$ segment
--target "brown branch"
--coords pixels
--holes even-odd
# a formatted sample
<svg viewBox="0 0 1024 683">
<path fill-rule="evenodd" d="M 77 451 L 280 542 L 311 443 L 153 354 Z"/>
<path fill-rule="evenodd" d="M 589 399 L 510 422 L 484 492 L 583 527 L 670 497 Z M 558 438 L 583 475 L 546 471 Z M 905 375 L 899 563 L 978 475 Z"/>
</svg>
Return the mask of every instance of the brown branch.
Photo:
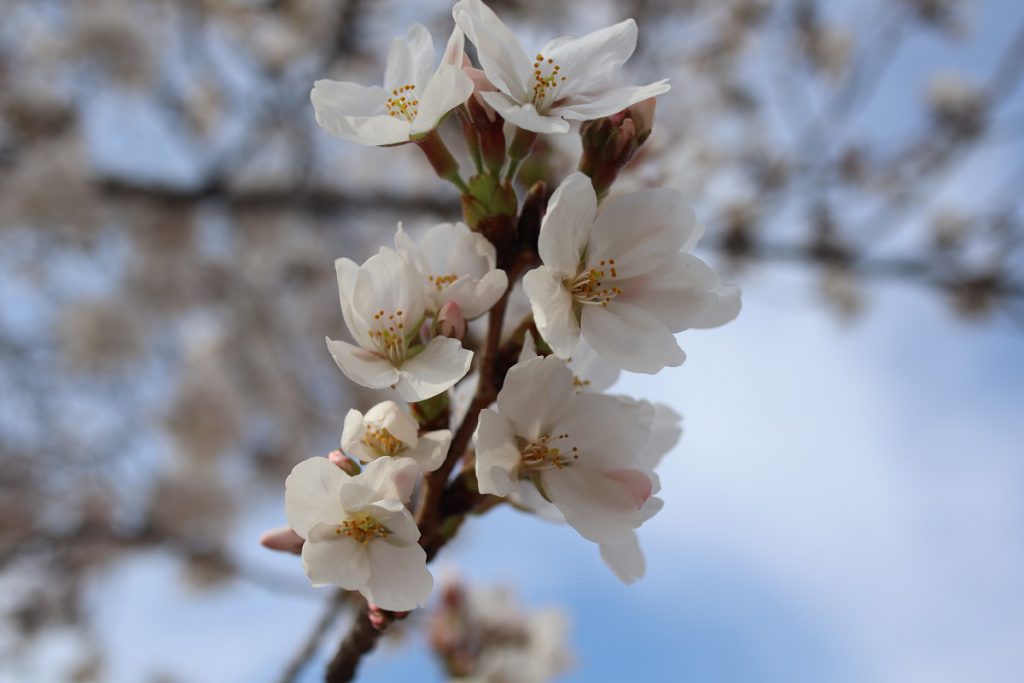
<svg viewBox="0 0 1024 683">
<path fill-rule="evenodd" d="M 342 642 L 334 657 L 328 665 L 325 679 L 326 683 L 347 683 L 353 680 L 358 667 L 363 657 L 374 649 L 382 631 L 375 628 L 370 619 L 369 605 L 365 603 L 357 614 L 350 630 Z"/>
</svg>

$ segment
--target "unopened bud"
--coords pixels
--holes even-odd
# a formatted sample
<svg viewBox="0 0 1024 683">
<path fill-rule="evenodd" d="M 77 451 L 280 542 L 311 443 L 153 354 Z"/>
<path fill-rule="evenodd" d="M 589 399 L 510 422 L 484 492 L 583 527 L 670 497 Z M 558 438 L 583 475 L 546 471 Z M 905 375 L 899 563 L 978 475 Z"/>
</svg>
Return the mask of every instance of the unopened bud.
<svg viewBox="0 0 1024 683">
<path fill-rule="evenodd" d="M 355 476 L 359 474 L 361 470 L 360 465 L 346 456 L 341 450 L 333 450 L 328 456 L 329 460 L 343 471 L 351 476 Z"/>
<path fill-rule="evenodd" d="M 498 91 L 496 87 L 489 81 L 483 71 L 473 68 L 463 69 L 474 83 L 474 92 L 466 104 L 470 120 L 478 135 L 481 157 L 485 167 L 491 174 L 498 174 L 505 162 L 506 144 L 504 133 L 504 119 L 486 102 L 481 93 Z"/>
<path fill-rule="evenodd" d="M 399 612 L 384 610 L 372 604 L 368 604 L 368 618 L 371 624 L 376 630 L 381 631 L 385 630 L 393 621 L 404 618 L 409 615 L 409 611 Z"/>
<path fill-rule="evenodd" d="M 580 130 L 583 147 L 579 170 L 589 176 L 599 197 L 606 193 L 621 171 L 633 158 L 638 150 L 650 135 L 654 120 L 655 100 L 650 98 L 608 117 L 584 123 Z"/>
<path fill-rule="evenodd" d="M 439 333 L 443 336 L 462 340 L 465 336 L 467 328 L 467 323 L 461 308 L 457 302 L 453 301 L 449 301 L 441 307 L 438 313 L 437 322 Z"/>
<path fill-rule="evenodd" d="M 277 551 L 286 552 L 298 555 L 301 553 L 304 541 L 294 530 L 287 526 L 266 530 L 260 537 L 260 544 L 269 549 Z"/>
</svg>

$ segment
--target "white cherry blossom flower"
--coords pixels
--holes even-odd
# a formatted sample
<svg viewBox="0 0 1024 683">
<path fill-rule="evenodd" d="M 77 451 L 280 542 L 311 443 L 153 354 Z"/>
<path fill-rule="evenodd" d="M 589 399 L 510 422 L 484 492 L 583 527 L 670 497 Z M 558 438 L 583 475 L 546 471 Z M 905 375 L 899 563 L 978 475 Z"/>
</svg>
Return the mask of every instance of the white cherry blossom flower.
<svg viewBox="0 0 1024 683">
<path fill-rule="evenodd" d="M 316 80 L 311 95 L 317 121 L 322 128 L 335 135 L 368 146 L 400 144 L 421 137 L 434 129 L 445 115 L 467 99 L 473 92 L 473 81 L 462 71 L 464 37 L 458 27 L 452 33 L 440 65 L 435 68 L 435 55 L 433 41 L 428 30 L 419 23 L 409 29 L 407 36 L 394 38 L 388 53 L 383 86 L 368 87 L 353 83 L 324 80 Z"/>
<path fill-rule="evenodd" d="M 628 541 L 633 530 L 644 521 L 640 510 L 651 494 L 652 484 L 646 473 L 637 468 L 636 453 L 648 440 L 647 427 L 637 406 L 609 396 L 574 391 L 573 374 L 561 359 L 552 356 L 534 358 L 511 368 L 497 399 L 497 410 L 483 409 L 476 433 L 476 471 L 480 492 L 503 496 L 513 493 L 522 479 L 530 480 L 580 534 L 593 542 L 620 544 Z"/>
<path fill-rule="evenodd" d="M 382 458 L 369 463 L 361 474 L 351 477 L 325 458 L 315 457 L 298 464 L 286 480 L 286 513 L 289 525 L 304 541 L 301 554 L 304 569 L 314 586 L 332 584 L 347 590 L 358 590 L 373 605 L 387 610 L 406 611 L 426 604 L 434 581 L 426 566 L 426 554 L 418 542 L 420 531 L 404 504 L 409 498 L 420 470 L 415 462 L 407 458 Z"/>
<path fill-rule="evenodd" d="M 539 250 L 543 265 L 525 274 L 524 288 L 530 300 L 537 328 L 554 353 L 564 358 L 572 356 L 582 338 L 605 360 L 626 370 L 653 374 L 666 366 L 678 366 L 686 359 L 673 334 L 686 329 L 716 327 L 734 319 L 740 310 L 740 288 L 721 283 L 712 269 L 690 252 L 705 230 L 677 191 L 662 188 L 641 191 L 607 200 L 598 213 L 596 195 L 589 179 L 583 173 L 573 173 L 554 192 L 540 230 Z"/>
<path fill-rule="evenodd" d="M 436 336 L 422 347 L 419 331 L 427 312 L 422 276 L 394 250 L 383 247 L 361 266 L 346 258 L 336 260 L 342 311 L 347 327 L 358 345 L 328 339 L 327 343 L 332 357 L 347 377 L 358 384 L 375 389 L 394 388 L 405 401 L 425 400 L 447 390 L 468 372 L 473 353 L 465 349 L 457 339 Z"/>
<path fill-rule="evenodd" d="M 635 50 L 637 39 L 637 24 L 629 19 L 579 38 L 563 37 L 552 39 L 532 58 L 505 24 L 480 0 L 459 0 L 452 11 L 456 23 L 476 47 L 481 66 L 497 92 L 482 92 L 478 95 L 507 120 L 521 128 L 539 133 L 563 133 L 569 131 L 569 120 L 591 120 L 611 115 L 641 101 L 669 91 L 667 79 L 644 86 L 616 86 L 613 79 Z"/>
<path fill-rule="evenodd" d="M 345 418 L 341 444 L 343 450 L 365 463 L 386 457 L 407 457 L 412 459 L 426 472 L 436 470 L 445 459 L 452 435 L 450 430 L 437 430 L 419 434 L 419 425 L 413 416 L 394 401 L 384 401 L 370 408 L 365 415 L 354 409 L 349 410 Z"/>
<path fill-rule="evenodd" d="M 496 268 L 496 251 L 494 245 L 482 235 L 472 231 L 463 223 L 443 223 L 430 228 L 417 243 L 399 226 L 395 239 L 396 250 L 423 275 L 428 310 L 436 313 L 446 304 L 453 302 L 458 305 L 464 318 L 469 321 L 487 312 L 501 297 L 507 288 L 508 280 L 505 271 Z"/>
<path fill-rule="evenodd" d="M 610 388 L 618 379 L 621 373 L 620 369 L 604 360 L 586 342 L 581 340 L 571 356 L 565 360 L 567 365 L 574 375 L 574 386 L 577 392 L 587 391 L 600 393 Z M 528 332 L 524 338 L 524 342 L 518 358 L 518 362 L 523 362 L 537 356 L 536 343 L 532 333 Z"/>
</svg>

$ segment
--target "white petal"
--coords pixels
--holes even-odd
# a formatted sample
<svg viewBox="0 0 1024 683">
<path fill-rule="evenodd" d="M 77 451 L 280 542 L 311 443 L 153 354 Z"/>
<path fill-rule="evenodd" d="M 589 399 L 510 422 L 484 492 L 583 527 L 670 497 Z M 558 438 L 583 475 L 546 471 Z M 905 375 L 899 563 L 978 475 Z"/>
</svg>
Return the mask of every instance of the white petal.
<svg viewBox="0 0 1024 683">
<path fill-rule="evenodd" d="M 442 290 L 441 299 L 442 304 L 452 301 L 458 304 L 464 317 L 468 320 L 474 319 L 489 311 L 497 302 L 505 292 L 508 286 L 507 274 L 501 270 L 496 269 L 487 273 L 478 280 L 463 278 Z"/>
<path fill-rule="evenodd" d="M 364 418 L 366 422 L 379 429 L 385 429 L 392 435 L 409 447 L 416 447 L 419 428 L 418 424 L 411 414 L 405 410 L 397 403 L 393 401 L 385 401 L 377 404 L 368 410 Z"/>
<path fill-rule="evenodd" d="M 520 480 L 515 491 L 507 498 L 515 505 L 533 514 L 546 521 L 557 524 L 566 524 L 565 518 L 561 511 L 552 503 L 544 498 L 533 482 L 528 480 Z"/>
<path fill-rule="evenodd" d="M 573 392 L 573 376 L 562 360 L 554 356 L 540 357 L 512 366 L 497 399 L 500 415 L 511 424 L 514 434 L 531 441 L 539 437 L 557 423 L 568 408 Z"/>
<path fill-rule="evenodd" d="M 379 86 L 366 87 L 359 84 L 326 80 L 317 80 L 310 96 L 317 122 L 323 128 L 334 135 L 351 140 L 356 140 L 358 136 L 349 121 L 349 117 L 365 117 L 385 114 L 386 92 Z"/>
<path fill-rule="evenodd" d="M 367 507 L 363 511 L 391 532 L 387 537 L 387 542 L 394 545 L 409 545 L 417 542 L 421 535 L 414 519 L 408 509 L 396 500 L 389 499 Z"/>
<path fill-rule="evenodd" d="M 637 456 L 637 466 L 650 472 L 654 470 L 665 455 L 675 447 L 682 434 L 682 417 L 670 407 L 664 404 L 658 403 L 653 405 L 653 418 L 647 443 Z"/>
<path fill-rule="evenodd" d="M 612 396 L 588 393 L 580 395 L 570 402 L 555 426 L 556 431 L 570 434 L 565 447 L 576 446 L 579 450 L 579 465 L 607 470 L 634 466 L 637 452 L 649 440 L 649 423 L 638 418 L 637 402 L 623 400 Z"/>
<path fill-rule="evenodd" d="M 441 64 L 454 66 L 461 69 L 469 64 L 465 55 L 464 44 L 464 33 L 456 24 L 446 44 L 442 57 Z"/>
<path fill-rule="evenodd" d="M 582 333 L 587 342 L 606 360 L 619 367 L 634 372 L 653 374 L 665 367 L 682 365 L 685 355 L 677 343 L 672 333 L 654 316 L 641 308 L 612 301 L 607 308 L 599 306 L 586 306 L 582 314 Z"/>
<path fill-rule="evenodd" d="M 318 539 L 307 541 L 302 548 L 302 561 L 305 572 L 315 586 L 332 584 L 348 590 L 356 590 L 362 587 L 370 576 L 370 565 L 368 556 L 361 544 L 344 535 L 339 536 L 335 535 L 335 527 L 325 525 L 316 529 L 312 535 Z"/>
<path fill-rule="evenodd" d="M 340 492 L 344 484 L 351 478 L 325 457 L 312 457 L 294 466 L 285 483 L 285 494 L 286 516 L 289 526 L 303 538 L 307 538 L 311 529 L 318 524 L 323 523 L 336 524 L 342 520 L 343 512 L 340 501 Z"/>
<path fill-rule="evenodd" d="M 536 349 L 536 343 L 532 331 L 527 331 L 524 336 L 523 343 L 520 353 L 517 359 L 517 363 L 523 363 L 539 355 Z"/>
<path fill-rule="evenodd" d="M 383 114 L 367 117 L 346 117 L 352 131 L 352 136 L 348 138 L 354 142 L 367 146 L 380 146 L 400 144 L 409 141 L 411 133 L 411 124 L 406 120 Z"/>
<path fill-rule="evenodd" d="M 347 413 L 344 421 L 341 442 L 341 447 L 344 452 L 357 458 L 363 462 L 368 462 L 376 458 L 378 454 L 370 450 L 362 441 L 365 434 L 365 425 L 363 416 L 358 410 L 350 409 Z"/>
<path fill-rule="evenodd" d="M 739 287 L 731 284 L 719 283 L 708 293 L 710 301 L 706 310 L 699 318 L 691 322 L 690 327 L 704 329 L 717 327 L 726 324 L 737 317 L 741 309 L 741 291 Z"/>
<path fill-rule="evenodd" d="M 411 128 L 411 135 L 419 135 L 433 130 L 447 113 L 467 100 L 473 92 L 473 81 L 458 67 L 442 65 L 428 82 L 419 99 L 418 111 Z"/>
<path fill-rule="evenodd" d="M 384 88 L 389 92 L 406 85 L 423 86 L 433 70 L 435 58 L 432 39 L 427 29 L 422 25 L 417 23 L 410 27 L 405 37 L 397 37 L 393 39 L 387 56 L 384 83 Z"/>
<path fill-rule="evenodd" d="M 361 320 L 356 320 L 351 301 L 354 294 L 355 283 L 359 267 L 355 262 L 347 258 L 340 258 L 335 261 L 336 274 L 338 282 L 339 294 L 343 318 L 350 333 L 361 345 L 369 340 L 356 336 L 366 329 Z"/>
<path fill-rule="evenodd" d="M 619 87 L 605 91 L 598 95 L 588 98 L 580 96 L 570 99 L 566 104 L 552 109 L 549 113 L 566 119 L 583 121 L 596 119 L 612 115 L 642 101 L 662 94 L 671 89 L 666 79 L 643 86 Z"/>
<path fill-rule="evenodd" d="M 395 385 L 399 380 L 399 371 L 385 359 L 371 352 L 343 341 L 326 339 L 330 354 L 338 366 L 349 379 L 362 386 L 375 389 L 384 389 Z"/>
<path fill-rule="evenodd" d="M 601 260 L 615 259 L 619 280 L 646 273 L 674 257 L 700 226 L 681 192 L 665 188 L 657 188 L 611 198 L 602 208 L 593 225 L 587 257 L 587 265 L 595 265 Z"/>
<path fill-rule="evenodd" d="M 479 60 L 490 81 L 497 87 L 517 101 L 524 102 L 529 99 L 527 83 L 533 72 L 530 58 L 516 37 L 489 7 L 480 0 L 458 0 L 453 9 L 453 16 L 456 23 L 476 47 Z"/>
<path fill-rule="evenodd" d="M 403 454 L 416 461 L 425 472 L 430 472 L 439 468 L 446 458 L 452 437 L 451 430 L 437 430 L 421 434 L 417 447 Z"/>
<path fill-rule="evenodd" d="M 461 342 L 456 339 L 441 337 L 436 337 L 414 358 L 405 362 L 400 369 L 397 390 L 403 399 L 410 402 L 425 400 L 444 392 L 466 375 L 471 365 L 473 353 L 462 347 Z"/>
<path fill-rule="evenodd" d="M 421 274 L 400 255 L 396 251 L 382 246 L 377 253 L 371 257 L 360 267 L 353 290 L 353 309 L 367 324 L 371 323 L 378 312 L 383 311 L 388 318 L 372 324 L 377 329 L 396 323 L 389 317 L 402 310 L 406 326 L 416 324 L 424 314 L 426 301 Z M 407 328 L 400 331 L 407 333 L 411 330 Z"/>
<path fill-rule="evenodd" d="M 504 416 L 500 415 L 489 409 L 481 411 L 475 436 L 476 442 L 476 473 L 480 493 L 507 496 L 515 489 L 519 474 L 518 470 L 521 457 L 511 426 Z"/>
<path fill-rule="evenodd" d="M 523 288 L 530 301 L 535 323 L 539 332 L 556 355 L 565 358 L 570 357 L 579 343 L 581 332 L 581 328 L 576 316 L 573 297 L 564 285 L 562 276 L 556 271 L 545 266 L 541 266 L 525 274 L 523 281 Z"/>
<path fill-rule="evenodd" d="M 545 266 L 553 269 L 566 278 L 573 277 L 578 273 L 582 253 L 590 235 L 597 211 L 597 197 L 589 177 L 579 172 L 574 172 L 561 183 L 553 194 L 542 222 L 539 237 L 539 254 Z"/>
<path fill-rule="evenodd" d="M 353 482 L 360 484 L 374 492 L 372 500 L 379 501 L 389 499 L 396 499 L 402 502 L 407 502 L 410 498 L 420 473 L 420 468 L 411 458 L 401 457 L 381 458 L 373 461 L 366 466 L 360 474 L 352 478 Z"/>
<path fill-rule="evenodd" d="M 563 97 L 580 92 L 587 92 L 608 83 L 633 53 L 636 46 L 638 29 L 634 19 L 628 19 L 617 24 L 598 30 L 579 38 L 564 37 L 551 42 L 541 51 L 544 57 L 553 59 L 561 68 L 560 73 L 566 80 L 559 89 L 559 96 Z"/>
<path fill-rule="evenodd" d="M 601 558 L 624 584 L 631 584 L 644 576 L 646 568 L 645 558 L 639 544 L 639 537 L 634 531 L 628 542 L 616 545 L 606 544 L 600 544 L 600 550 Z"/>
<path fill-rule="evenodd" d="M 621 372 L 619 368 L 600 357 L 592 347 L 584 341 L 581 341 L 567 361 L 567 364 L 578 380 L 577 389 L 581 391 L 602 392 L 613 386 L 618 379 Z"/>
<path fill-rule="evenodd" d="M 433 579 L 426 566 L 426 553 L 417 543 L 401 547 L 390 544 L 385 540 L 378 540 L 370 543 L 367 548 L 370 564 L 370 577 L 361 591 L 370 603 L 383 609 L 397 611 L 409 611 L 419 606 L 425 606 L 429 598 L 433 585 Z"/>
<path fill-rule="evenodd" d="M 657 317 L 674 333 L 693 327 L 713 327 L 730 321 L 738 314 L 740 306 L 739 289 L 734 286 L 722 284 L 712 269 L 692 254 L 681 252 L 643 277 L 622 281 L 620 285 L 625 292 L 616 300 L 643 308 Z"/>
<path fill-rule="evenodd" d="M 556 115 L 545 115 L 538 112 L 532 103 L 528 102 L 522 104 L 513 99 L 502 92 L 480 92 L 480 96 L 507 121 L 523 129 L 543 134 L 567 133 L 570 128 L 569 123 Z"/>
<path fill-rule="evenodd" d="M 629 489 L 601 473 L 587 468 L 570 466 L 563 469 L 546 470 L 541 473 L 541 481 L 548 496 L 565 516 L 567 522 L 586 538 L 597 543 L 621 543 L 627 541 L 632 531 L 643 522 Z"/>
</svg>

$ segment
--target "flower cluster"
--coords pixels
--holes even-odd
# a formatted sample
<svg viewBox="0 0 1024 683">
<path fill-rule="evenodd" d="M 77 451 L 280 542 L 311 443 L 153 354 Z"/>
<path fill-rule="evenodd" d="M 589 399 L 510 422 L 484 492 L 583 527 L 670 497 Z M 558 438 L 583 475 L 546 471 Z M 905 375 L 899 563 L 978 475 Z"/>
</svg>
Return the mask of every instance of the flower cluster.
<svg viewBox="0 0 1024 683">
<path fill-rule="evenodd" d="M 738 315 L 741 294 L 692 253 L 704 229 L 677 190 L 653 189 L 620 196 L 607 191 L 652 130 L 655 97 L 669 90 L 666 80 L 643 86 L 620 86 L 617 75 L 636 47 L 637 27 L 631 19 L 580 38 L 555 38 L 532 54 L 481 0 L 458 0 L 453 9 L 455 27 L 437 67 L 430 34 L 419 24 L 390 46 L 383 88 L 318 80 L 311 95 L 318 123 L 335 135 L 367 145 L 417 144 L 439 176 L 460 189 L 464 222 L 436 225 L 416 239 L 399 226 L 393 242 L 360 264 L 343 257 L 336 262 L 342 315 L 352 341 L 328 340 L 328 349 L 344 375 L 362 387 L 391 392 L 391 397 L 363 413 L 352 409 L 345 418 L 340 451 L 298 464 L 286 482 L 288 528 L 266 536 L 268 547 L 300 553 L 311 581 L 360 591 L 376 610 L 373 627 L 384 627 L 380 610 L 401 613 L 426 604 L 433 584 L 425 562 L 450 539 L 465 519 L 503 503 L 566 524 L 599 547 L 603 560 L 627 584 L 645 573 L 636 530 L 662 508 L 655 466 L 681 435 L 680 418 L 670 407 L 606 393 L 622 370 L 652 374 L 685 360 L 675 335 L 685 329 L 721 326 Z M 584 151 L 579 168 L 549 194 L 543 181 L 525 189 L 517 185 L 517 172 L 539 134 L 564 134 L 580 120 Z M 476 172 L 466 180 L 438 129 L 453 111 Z M 479 68 L 464 55 L 464 36 L 475 45 Z M 471 321 L 489 314 L 482 340 Z"/>
</svg>

